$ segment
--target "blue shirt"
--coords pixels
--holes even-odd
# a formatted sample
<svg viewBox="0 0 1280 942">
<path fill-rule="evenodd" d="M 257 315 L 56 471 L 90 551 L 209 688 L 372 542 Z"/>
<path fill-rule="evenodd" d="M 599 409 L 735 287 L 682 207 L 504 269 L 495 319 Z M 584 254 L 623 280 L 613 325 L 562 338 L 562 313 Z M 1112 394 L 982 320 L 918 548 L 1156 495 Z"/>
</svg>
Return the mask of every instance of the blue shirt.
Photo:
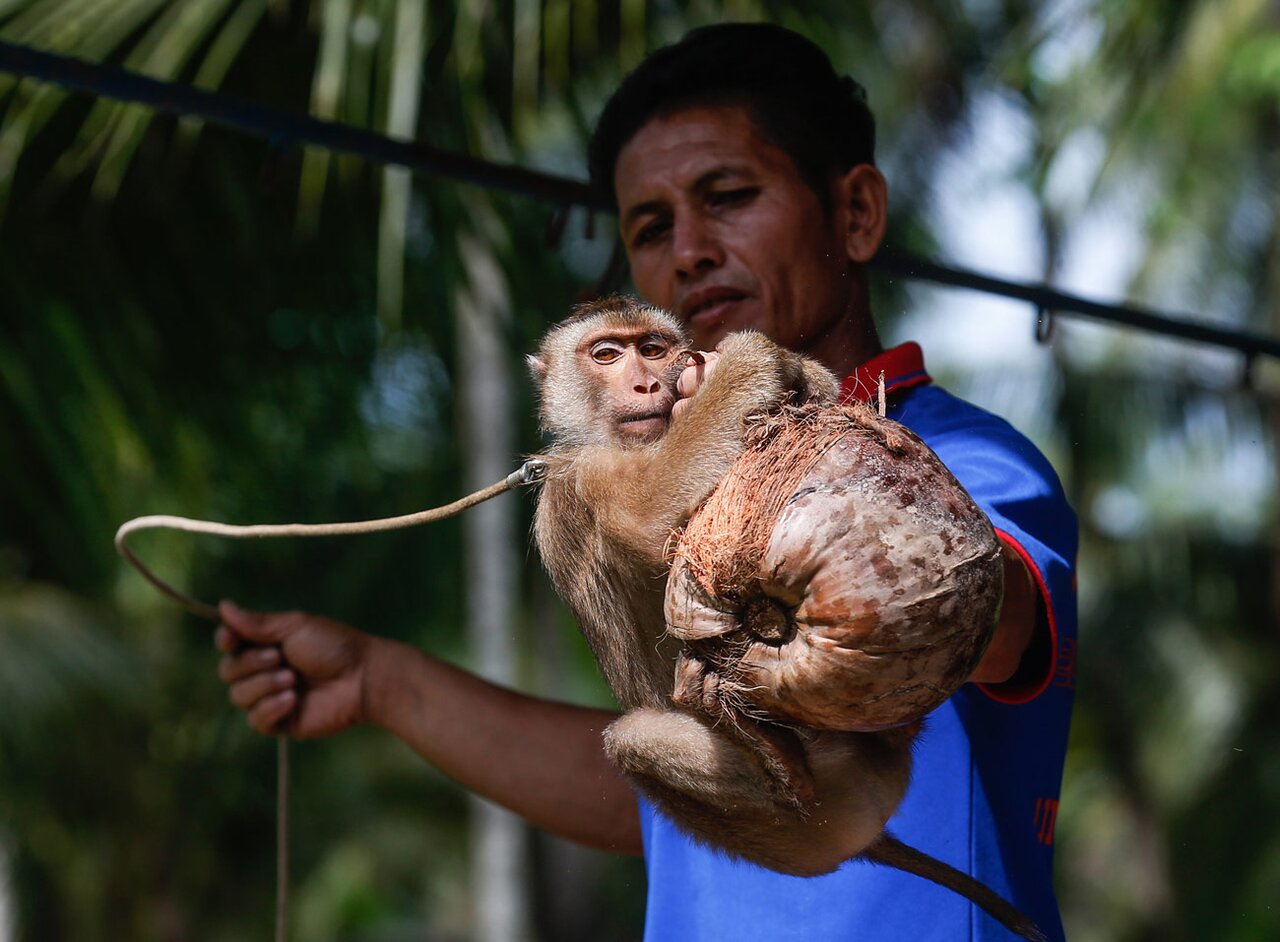
<svg viewBox="0 0 1280 942">
<path fill-rule="evenodd" d="M 918 345 L 911 343 L 884 352 L 844 380 L 845 394 L 874 401 L 883 371 L 889 416 L 912 429 L 933 449 L 989 517 L 999 536 L 1026 562 L 1041 595 L 1041 624 L 1015 679 L 997 687 L 968 684 L 929 716 L 915 750 L 911 786 L 888 828 L 898 839 L 975 876 L 1030 915 L 1051 940 L 1064 938 L 1051 881 L 1053 837 L 1074 687 L 1076 522 L 1055 473 L 1037 449 L 1007 422 L 930 384 Z M 861 942 L 1001 942 L 1014 936 L 966 898 L 911 874 L 853 859 L 831 874 L 812 878 L 791 877 L 739 861 L 694 843 L 641 798 L 641 822 L 649 884 L 645 933 L 646 942 L 681 940 L 845 940 Z"/>
</svg>

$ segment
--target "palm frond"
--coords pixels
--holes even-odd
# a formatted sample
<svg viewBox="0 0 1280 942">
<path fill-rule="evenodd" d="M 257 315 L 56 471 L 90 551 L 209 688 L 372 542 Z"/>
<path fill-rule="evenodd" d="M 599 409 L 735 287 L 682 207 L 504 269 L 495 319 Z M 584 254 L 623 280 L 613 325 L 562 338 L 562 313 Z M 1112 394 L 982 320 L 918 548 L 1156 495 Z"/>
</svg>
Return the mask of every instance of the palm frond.
<svg viewBox="0 0 1280 942">
<path fill-rule="evenodd" d="M 41 731 L 52 718 L 62 716 L 89 695 L 137 704 L 145 675 L 141 662 L 104 627 L 85 604 L 64 589 L 46 584 L 27 582 L 0 589 L 0 690 L 4 691 L 4 709 L 0 709 L 0 751 L 11 755 L 32 747 L 41 737 Z"/>
</svg>

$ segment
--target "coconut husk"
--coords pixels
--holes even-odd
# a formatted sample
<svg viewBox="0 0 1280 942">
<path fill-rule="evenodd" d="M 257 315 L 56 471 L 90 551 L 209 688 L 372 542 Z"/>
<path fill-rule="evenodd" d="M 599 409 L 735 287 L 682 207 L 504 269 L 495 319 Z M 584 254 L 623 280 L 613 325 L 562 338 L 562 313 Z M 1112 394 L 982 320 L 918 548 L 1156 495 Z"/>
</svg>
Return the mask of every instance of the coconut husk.
<svg viewBox="0 0 1280 942">
<path fill-rule="evenodd" d="M 988 644 L 999 609 L 1003 575 L 999 545 L 988 519 L 932 451 L 908 429 L 860 405 L 792 408 L 751 422 L 743 455 L 675 541 L 665 601 L 668 632 L 685 642 L 674 695 L 678 703 L 718 715 L 740 715 L 832 730 L 873 731 L 911 723 L 949 697 L 969 676 Z"/>
</svg>

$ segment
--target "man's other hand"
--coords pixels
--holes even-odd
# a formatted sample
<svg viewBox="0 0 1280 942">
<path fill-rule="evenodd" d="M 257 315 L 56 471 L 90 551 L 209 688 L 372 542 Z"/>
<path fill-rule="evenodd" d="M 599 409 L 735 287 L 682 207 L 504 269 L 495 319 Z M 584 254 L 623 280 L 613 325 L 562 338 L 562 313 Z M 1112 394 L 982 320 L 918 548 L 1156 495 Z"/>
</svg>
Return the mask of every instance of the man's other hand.
<svg viewBox="0 0 1280 942">
<path fill-rule="evenodd" d="M 250 726 L 262 734 L 286 734 L 302 739 L 327 736 L 366 720 L 365 669 L 372 637 L 329 619 L 301 612 L 263 613 L 245 611 L 225 600 L 219 606 L 221 622 L 215 633 L 215 644 L 224 654 L 218 666 L 219 677 L 227 684 L 230 702 L 245 712 Z"/>
</svg>

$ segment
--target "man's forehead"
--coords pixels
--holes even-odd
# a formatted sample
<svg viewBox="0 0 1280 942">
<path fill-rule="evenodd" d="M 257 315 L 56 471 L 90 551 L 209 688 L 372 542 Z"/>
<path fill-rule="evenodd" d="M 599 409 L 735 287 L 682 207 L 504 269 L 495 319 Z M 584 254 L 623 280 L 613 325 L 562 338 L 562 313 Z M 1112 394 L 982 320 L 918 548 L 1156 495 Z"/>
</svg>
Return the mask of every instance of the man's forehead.
<svg viewBox="0 0 1280 942">
<path fill-rule="evenodd" d="M 791 168 L 791 163 L 786 154 L 766 141 L 760 134 L 749 110 L 739 105 L 695 106 L 656 116 L 641 127 L 621 150 L 615 168 L 615 187 L 620 208 L 625 212 L 629 204 L 654 198 L 665 189 L 689 189 L 728 177 L 738 177 Z"/>
</svg>

